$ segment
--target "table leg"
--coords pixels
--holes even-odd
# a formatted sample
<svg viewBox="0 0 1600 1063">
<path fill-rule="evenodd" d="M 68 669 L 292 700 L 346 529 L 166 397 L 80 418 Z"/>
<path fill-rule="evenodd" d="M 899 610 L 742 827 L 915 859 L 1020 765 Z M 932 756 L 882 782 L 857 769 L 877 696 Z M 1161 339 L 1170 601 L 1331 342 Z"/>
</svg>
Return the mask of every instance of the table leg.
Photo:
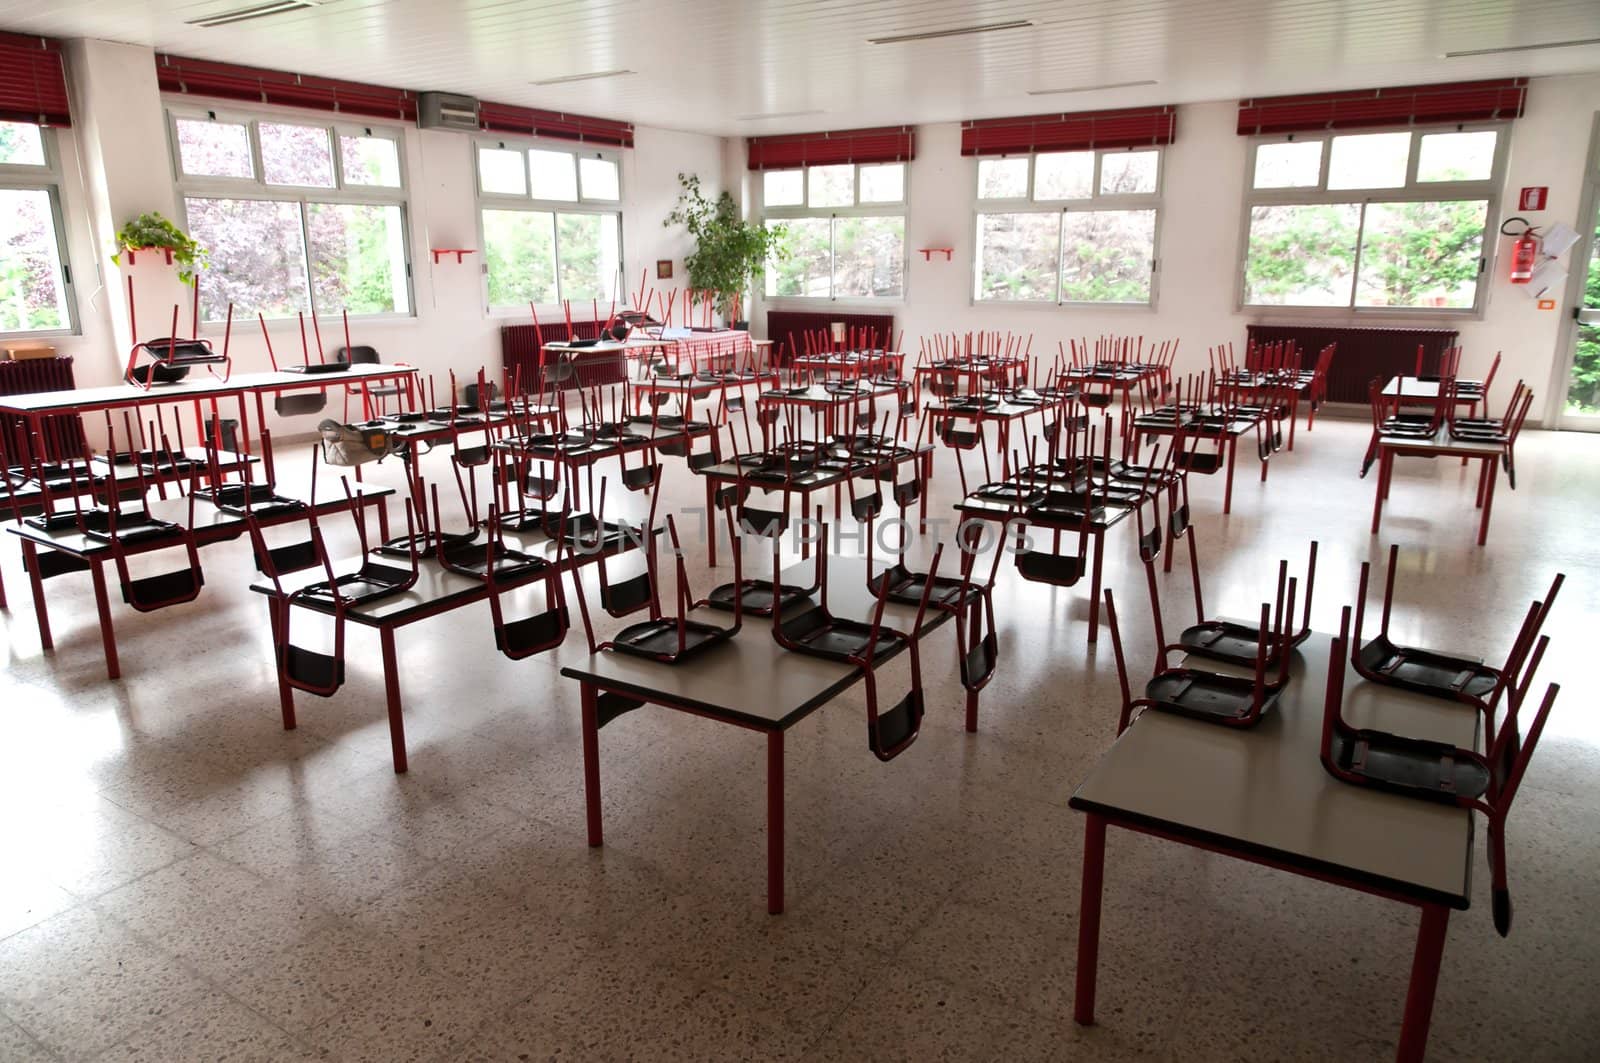
<svg viewBox="0 0 1600 1063">
<path fill-rule="evenodd" d="M 592 847 L 600 847 L 603 843 L 598 743 L 599 724 L 598 720 L 597 689 L 593 684 L 585 682 L 580 684 L 583 756 L 584 764 L 588 843 Z"/>
<path fill-rule="evenodd" d="M 716 552 L 716 542 L 717 536 L 715 510 L 715 502 L 716 484 L 713 478 L 709 475 L 704 476 L 705 484 L 705 518 L 708 558 L 708 566 L 714 567 L 717 563 Z"/>
<path fill-rule="evenodd" d="M 390 535 L 389 517 L 387 510 L 387 498 L 379 495 L 373 503 L 377 510 L 378 522 L 381 542 L 388 542 Z"/>
<path fill-rule="evenodd" d="M 46 651 L 53 651 L 53 640 L 50 628 L 42 577 L 39 570 L 37 547 L 32 541 L 23 538 L 22 547 L 24 564 L 29 577 L 42 649 Z"/>
<path fill-rule="evenodd" d="M 1420 1063 L 1424 1058 L 1431 1016 L 1448 925 L 1449 909 L 1443 905 L 1429 904 L 1423 906 L 1396 1058 L 1398 1063 Z"/>
<path fill-rule="evenodd" d="M 784 912 L 784 731 L 770 731 L 767 737 L 767 833 L 768 913 L 775 915 Z"/>
<path fill-rule="evenodd" d="M 1375 484 L 1375 495 L 1371 531 L 1374 536 L 1378 533 L 1383 505 L 1385 500 L 1387 486 L 1386 482 L 1390 466 L 1390 460 L 1388 452 L 1380 447 L 1378 458 L 1378 472 Z"/>
<path fill-rule="evenodd" d="M 380 629 L 380 638 L 385 687 L 394 769 L 396 773 L 405 773 L 408 769 L 404 729 L 393 628 L 385 626 Z"/>
<path fill-rule="evenodd" d="M 933 471 L 933 451 L 929 450 L 922 457 L 920 461 L 920 472 L 921 482 L 919 492 L 919 534 L 926 534 L 927 530 L 928 499 Z"/>
<path fill-rule="evenodd" d="M 1496 481 L 1498 476 L 1498 465 L 1499 457 L 1497 455 L 1484 459 L 1487 481 L 1484 495 L 1481 520 L 1477 542 L 1479 546 L 1485 546 L 1488 532 Z"/>
<path fill-rule="evenodd" d="M 1074 1014 L 1075 1021 L 1081 1025 L 1093 1025 L 1105 851 L 1106 823 L 1102 817 L 1091 813 L 1086 818 L 1085 849 L 1082 874 Z"/>
<path fill-rule="evenodd" d="M 975 690 L 967 690 L 966 698 L 965 730 L 969 733 L 977 733 L 978 708 L 979 702 L 979 692 Z"/>
<path fill-rule="evenodd" d="M 114 631 L 102 561 L 94 559 L 91 563 L 91 575 L 101 629 L 104 654 L 108 679 L 120 679 L 120 667 L 116 645 Z"/>
<path fill-rule="evenodd" d="M 273 661 L 278 681 L 281 714 L 285 730 L 295 730 L 297 723 L 292 688 L 287 681 L 283 666 L 280 646 L 282 627 L 288 607 L 287 600 L 281 603 L 274 597 L 268 596 L 267 601 L 272 642 Z"/>
<path fill-rule="evenodd" d="M 1288 413 L 1289 429 L 1287 444 L 1287 449 L 1292 452 L 1294 448 L 1295 434 L 1295 427 L 1298 410 L 1298 395 L 1289 401 L 1289 409 Z"/>
<path fill-rule="evenodd" d="M 1231 513 L 1231 497 L 1233 488 L 1238 436 L 1230 436 L 1227 446 L 1228 453 L 1223 512 L 1225 515 Z"/>
<path fill-rule="evenodd" d="M 1093 532 L 1093 542 L 1092 581 L 1089 614 L 1089 627 L 1087 641 L 1091 644 L 1097 642 L 1100 598 L 1102 593 L 1102 579 L 1105 530 L 1101 529 Z"/>
</svg>

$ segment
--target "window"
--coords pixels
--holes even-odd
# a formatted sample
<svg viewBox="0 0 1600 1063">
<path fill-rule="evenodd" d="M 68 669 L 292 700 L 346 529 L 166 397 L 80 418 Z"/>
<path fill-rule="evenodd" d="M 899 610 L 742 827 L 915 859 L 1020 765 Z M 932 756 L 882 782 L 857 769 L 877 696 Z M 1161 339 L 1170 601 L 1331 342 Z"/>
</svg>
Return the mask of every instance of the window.
<svg viewBox="0 0 1600 1063">
<path fill-rule="evenodd" d="M 898 299 L 904 297 L 906 172 L 904 163 L 865 164 L 847 163 L 762 172 L 763 219 L 768 227 L 783 226 L 788 230 L 789 257 L 769 263 L 765 275 L 766 296 L 829 299 Z"/>
<path fill-rule="evenodd" d="M 1162 151 L 1154 148 L 1127 150 L 1086 150 L 979 159 L 977 163 L 977 229 L 974 298 L 979 301 L 1017 301 L 1065 304 L 1153 305 Z"/>
<path fill-rule="evenodd" d="M 52 131 L 30 123 L 0 121 L 0 333 L 37 333 L 73 330 L 73 309 L 60 202 L 60 170 Z"/>
<path fill-rule="evenodd" d="M 610 304 L 621 292 L 622 235 L 620 172 L 618 157 L 604 152 L 581 152 L 498 143 L 477 145 L 476 153 L 488 305 L 491 309 L 526 308 L 528 304 L 555 305 L 572 300 Z"/>
<path fill-rule="evenodd" d="M 313 120 L 222 117 L 209 113 L 200 115 L 173 114 L 171 128 L 180 194 L 190 235 L 208 251 L 209 264 L 200 281 L 201 312 L 206 321 L 221 321 L 231 303 L 235 316 L 374 315 L 412 313 L 399 133 L 390 130 L 318 124 Z"/>
<path fill-rule="evenodd" d="M 1451 127 L 1439 130 L 1401 130 L 1259 139 L 1252 146 L 1247 195 L 1241 306 L 1344 308 L 1357 311 L 1414 310 L 1470 312 L 1481 307 L 1485 278 L 1484 230 L 1495 211 L 1503 154 L 1502 127 Z"/>
</svg>

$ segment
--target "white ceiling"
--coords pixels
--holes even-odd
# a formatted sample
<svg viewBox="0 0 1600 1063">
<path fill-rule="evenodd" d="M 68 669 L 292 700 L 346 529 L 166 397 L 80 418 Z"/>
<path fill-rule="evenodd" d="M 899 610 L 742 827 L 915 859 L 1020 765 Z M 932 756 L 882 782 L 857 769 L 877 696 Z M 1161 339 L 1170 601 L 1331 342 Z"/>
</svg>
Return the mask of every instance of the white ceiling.
<svg viewBox="0 0 1600 1063">
<path fill-rule="evenodd" d="M 171 53 L 597 115 L 663 127 L 723 134 L 817 130 L 1466 79 L 1600 70 L 1600 44 L 1446 60 L 1444 52 L 1600 38 L 1600 0 L 782 0 L 323 0 L 324 6 L 213 29 L 184 25 L 187 20 L 254 5 L 264 0 L 0 0 L 0 29 L 64 37 L 85 36 L 147 44 Z M 1029 28 L 919 42 L 872 45 L 867 38 L 1020 19 L 1035 23 Z M 613 69 L 635 70 L 632 76 L 536 88 L 534 80 Z M 1032 96 L 1029 91 L 1148 80 L 1157 85 Z M 798 111 L 822 112 L 756 121 L 745 116 Z"/>
</svg>

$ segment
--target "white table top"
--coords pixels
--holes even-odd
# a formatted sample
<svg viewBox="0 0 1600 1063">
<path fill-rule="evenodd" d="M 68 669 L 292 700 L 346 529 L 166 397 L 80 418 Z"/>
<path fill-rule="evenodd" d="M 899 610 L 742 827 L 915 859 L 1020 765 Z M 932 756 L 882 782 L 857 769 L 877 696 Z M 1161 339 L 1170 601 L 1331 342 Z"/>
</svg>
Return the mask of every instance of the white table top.
<svg viewBox="0 0 1600 1063">
<path fill-rule="evenodd" d="M 1383 435 L 1378 438 L 1380 448 L 1425 454 L 1432 453 L 1451 456 L 1482 457 L 1498 457 L 1505 448 L 1498 443 L 1451 439 L 1447 427 L 1441 427 L 1432 438 L 1418 438 L 1409 436 Z"/>
<path fill-rule="evenodd" d="M 1398 376 L 1390 379 L 1383 388 L 1382 395 L 1391 398 L 1398 397 L 1403 400 L 1428 401 L 1436 401 L 1440 399 L 1441 382 L 1438 378 L 1428 379 L 1411 376 Z M 1475 396 L 1463 396 L 1458 394 L 1456 400 L 1457 404 L 1469 404 L 1483 400 L 1481 393 Z M 1458 385 L 1472 385 L 1481 392 L 1481 382 L 1458 379 Z"/>
<path fill-rule="evenodd" d="M 0 396 L 0 412 L 22 413 L 70 413 L 78 411 L 185 401 L 210 397 L 265 391 L 324 389 L 374 378 L 392 378 L 419 372 L 416 368 L 400 364 L 373 364 L 361 363 L 339 373 L 311 374 L 279 371 L 235 374 L 225 381 L 205 373 L 203 367 L 193 367 L 189 379 L 167 384 L 156 384 L 147 389 L 124 384 L 90 388 Z"/>
<path fill-rule="evenodd" d="M 1396 894 L 1465 909 L 1469 904 L 1473 824 L 1468 810 L 1347 784 L 1331 777 L 1320 764 L 1319 753 L 1330 636 L 1314 633 L 1291 662 L 1291 682 L 1272 711 L 1253 728 L 1236 729 L 1153 710 L 1145 712 L 1112 746 L 1071 798 L 1072 807 L 1136 826 L 1147 826 L 1224 851 L 1330 876 Z M 1361 680 L 1346 660 L 1345 719 L 1350 725 L 1475 748 L 1479 714 L 1469 707 Z M 1217 668 L 1215 663 L 1195 661 L 1196 667 Z"/>
</svg>

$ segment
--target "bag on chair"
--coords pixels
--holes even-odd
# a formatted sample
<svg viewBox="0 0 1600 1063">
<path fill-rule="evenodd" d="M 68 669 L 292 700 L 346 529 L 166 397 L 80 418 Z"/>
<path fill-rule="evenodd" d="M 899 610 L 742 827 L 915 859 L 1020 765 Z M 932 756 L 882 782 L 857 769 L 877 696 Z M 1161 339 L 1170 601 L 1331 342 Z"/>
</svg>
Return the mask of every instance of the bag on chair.
<svg viewBox="0 0 1600 1063">
<path fill-rule="evenodd" d="M 349 467 L 380 460 L 399 449 L 403 445 L 382 428 L 367 428 L 342 424 L 332 419 L 324 419 L 317 427 L 322 440 L 324 461 L 329 465 Z"/>
</svg>

